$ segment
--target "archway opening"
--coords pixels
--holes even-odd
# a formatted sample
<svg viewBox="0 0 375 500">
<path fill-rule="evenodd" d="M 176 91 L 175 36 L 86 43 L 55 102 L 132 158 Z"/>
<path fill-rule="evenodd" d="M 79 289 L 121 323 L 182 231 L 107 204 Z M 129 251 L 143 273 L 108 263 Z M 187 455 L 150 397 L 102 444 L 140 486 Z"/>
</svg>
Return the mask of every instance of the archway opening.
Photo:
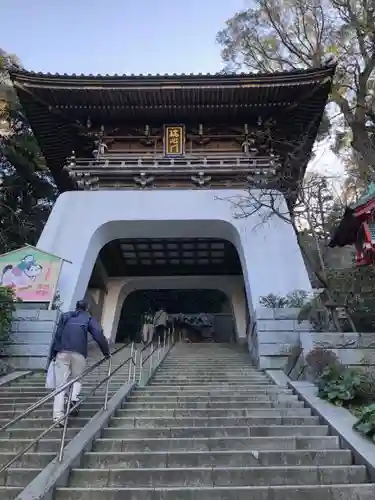
<svg viewBox="0 0 375 500">
<path fill-rule="evenodd" d="M 107 336 L 113 341 L 121 341 L 139 336 L 141 317 L 150 308 L 156 310 L 159 304 L 166 308 L 169 314 L 188 314 L 192 315 L 207 314 L 214 314 L 216 337 L 223 341 L 232 341 L 233 337 L 242 337 L 245 333 L 245 297 L 243 292 L 244 282 L 239 255 L 234 245 L 228 240 L 208 237 L 186 238 L 132 238 L 113 240 L 104 246 L 100 252 L 94 268 L 86 294 L 96 312 L 96 316 L 102 318 Z M 136 298 L 129 297 L 134 291 L 140 291 Z M 213 303 L 221 305 L 213 309 Z M 126 299 L 130 301 L 123 305 Z"/>
<path fill-rule="evenodd" d="M 170 319 L 182 321 L 189 334 L 195 335 L 199 334 L 199 339 L 212 341 L 231 342 L 235 341 L 235 329 L 231 303 L 226 294 L 219 290 L 205 289 L 145 289 L 134 291 L 126 297 L 122 306 L 116 336 L 116 342 L 140 341 L 143 315 L 147 311 L 156 311 L 162 307 L 167 311 Z"/>
</svg>

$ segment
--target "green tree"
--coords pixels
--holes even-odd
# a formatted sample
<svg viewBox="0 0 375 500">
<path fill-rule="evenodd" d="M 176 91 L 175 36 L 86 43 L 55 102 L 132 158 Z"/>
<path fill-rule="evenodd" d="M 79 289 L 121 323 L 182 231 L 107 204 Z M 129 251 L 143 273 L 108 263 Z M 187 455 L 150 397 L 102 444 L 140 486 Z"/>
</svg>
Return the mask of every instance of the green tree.
<svg viewBox="0 0 375 500">
<path fill-rule="evenodd" d="M 335 103 L 337 111 L 331 109 L 329 114 L 338 134 L 337 149 L 346 151 L 348 160 L 352 166 L 352 174 L 357 176 L 361 188 L 375 172 L 375 163 L 374 126 L 368 118 L 375 108 L 374 86 L 375 82 L 375 5 L 373 0 L 254 0 L 249 8 L 236 14 L 226 22 L 226 27 L 218 33 L 217 40 L 222 46 L 222 56 L 227 65 L 227 69 L 245 68 L 254 72 L 268 72 L 321 67 L 330 57 L 336 57 L 338 65 L 330 99 L 330 103 Z"/>
<path fill-rule="evenodd" d="M 50 212 L 53 203 L 56 198 L 57 191 L 51 175 L 46 166 L 34 136 L 23 114 L 8 76 L 7 71 L 9 64 L 19 64 L 15 58 L 0 51 L 0 198 L 0 253 L 16 248 L 26 243 L 35 244 L 37 241 Z"/>
</svg>

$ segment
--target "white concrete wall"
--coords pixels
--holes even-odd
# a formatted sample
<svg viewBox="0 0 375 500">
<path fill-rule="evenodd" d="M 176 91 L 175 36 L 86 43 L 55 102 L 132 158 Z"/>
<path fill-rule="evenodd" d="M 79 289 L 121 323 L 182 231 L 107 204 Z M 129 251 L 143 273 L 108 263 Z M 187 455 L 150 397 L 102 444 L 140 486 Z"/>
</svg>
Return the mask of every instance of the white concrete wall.
<svg viewBox="0 0 375 500">
<path fill-rule="evenodd" d="M 218 290 L 226 294 L 231 304 L 235 319 L 237 338 L 240 342 L 246 340 L 246 310 L 245 299 L 243 291 L 243 280 L 242 276 L 170 276 L 166 277 L 145 277 L 118 278 L 108 280 L 107 285 L 108 292 L 105 298 L 102 317 L 102 324 L 106 337 L 110 340 L 114 342 L 117 330 L 122 306 L 126 297 L 136 290 L 163 289 L 195 289 Z"/>
<path fill-rule="evenodd" d="M 276 215 L 270 218 L 262 210 L 246 218 L 237 217 L 234 205 L 229 200 L 239 201 L 239 197 L 247 196 L 246 191 L 240 190 L 135 190 L 68 192 L 61 195 L 56 202 L 38 243 L 40 249 L 53 253 L 73 263 L 64 263 L 58 287 L 63 302 L 62 309 L 69 310 L 76 301 L 84 296 L 95 261 L 101 248 L 110 241 L 118 238 L 167 237 L 210 237 L 228 239 L 237 248 L 243 269 L 244 278 L 250 313 L 258 305 L 260 297 L 271 293 L 285 295 L 295 289 L 310 289 L 309 278 L 292 227 Z"/>
</svg>

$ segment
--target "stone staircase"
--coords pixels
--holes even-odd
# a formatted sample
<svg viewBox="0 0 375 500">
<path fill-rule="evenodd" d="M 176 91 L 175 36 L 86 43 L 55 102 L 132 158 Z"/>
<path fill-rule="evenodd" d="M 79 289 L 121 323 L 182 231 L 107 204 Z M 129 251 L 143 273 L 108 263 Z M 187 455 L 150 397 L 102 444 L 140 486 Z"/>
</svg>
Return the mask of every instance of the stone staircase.
<svg viewBox="0 0 375 500">
<path fill-rule="evenodd" d="M 137 389 L 96 441 L 92 452 L 85 453 L 80 467 L 71 471 L 68 487 L 57 488 L 54 500 L 251 500 L 369 500 L 375 498 L 375 485 L 367 482 L 366 467 L 353 465 L 351 451 L 340 448 L 338 438 L 329 435 L 328 427 L 321 424 L 288 388 L 273 385 L 266 375 L 251 367 L 245 352 L 236 347 L 223 344 L 178 344 L 164 361 L 149 386 Z"/>
<path fill-rule="evenodd" d="M 36 444 L 4 473 L 0 474 L 0 500 L 6 500 L 13 499 L 49 462 L 55 458 L 60 446 L 61 429 L 54 429 Z M 9 462 L 18 452 L 23 450 L 39 435 L 52 424 L 52 400 L 2 433 L 0 433 L 0 466 Z M 27 408 L 52 391 L 45 389 L 45 374 L 41 372 L 36 372 L 31 375 L 13 382 L 9 385 L 0 387 L 0 427 L 21 413 Z M 70 417 L 66 442 L 70 441 L 89 420 L 93 415 L 103 407 L 105 386 L 99 388 L 95 394 L 82 404 L 78 417 Z M 86 377 L 83 383 L 82 398 L 107 375 L 108 366 L 106 362 Z M 116 373 L 110 383 L 109 394 L 113 395 L 128 379 L 129 364 Z M 130 349 L 125 349 L 113 357 L 113 367 L 117 366 L 130 356 Z M 87 367 L 103 357 L 98 349 L 93 349 L 89 357 Z"/>
</svg>

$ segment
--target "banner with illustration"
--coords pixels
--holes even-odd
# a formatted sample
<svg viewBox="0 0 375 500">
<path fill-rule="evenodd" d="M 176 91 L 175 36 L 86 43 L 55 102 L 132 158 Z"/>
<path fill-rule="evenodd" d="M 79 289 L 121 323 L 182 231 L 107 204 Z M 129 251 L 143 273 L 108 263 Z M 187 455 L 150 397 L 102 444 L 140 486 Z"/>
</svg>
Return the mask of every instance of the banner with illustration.
<svg viewBox="0 0 375 500">
<path fill-rule="evenodd" d="M 40 250 L 32 246 L 28 245 L 24 247 L 2 255 L 0 255 L 0 285 L 13 288 L 17 297 L 25 302 L 47 302 L 52 303 L 55 293 L 62 266 L 63 260 L 58 257 Z"/>
</svg>

